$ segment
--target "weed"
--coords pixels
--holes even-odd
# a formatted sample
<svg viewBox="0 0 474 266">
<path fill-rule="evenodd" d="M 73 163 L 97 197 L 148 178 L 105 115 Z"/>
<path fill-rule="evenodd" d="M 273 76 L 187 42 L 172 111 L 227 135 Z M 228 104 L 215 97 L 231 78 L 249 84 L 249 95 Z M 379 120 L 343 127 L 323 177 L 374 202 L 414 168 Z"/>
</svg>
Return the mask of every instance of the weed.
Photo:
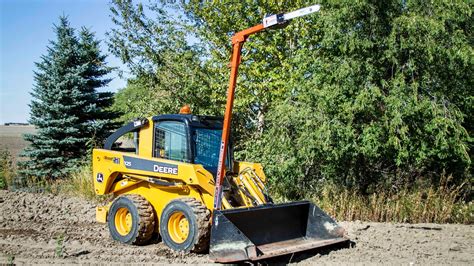
<svg viewBox="0 0 474 266">
<path fill-rule="evenodd" d="M 1 150 L 0 151 L 0 189 L 6 189 L 11 185 L 15 170 L 13 166 L 13 159 L 11 154 L 9 150 L 3 149 Z"/>
<path fill-rule="evenodd" d="M 15 260 L 15 256 L 13 255 L 9 255 L 7 261 L 7 265 L 15 265 L 14 260 Z"/>
<path fill-rule="evenodd" d="M 55 254 L 57 258 L 63 258 L 64 246 L 64 233 L 60 233 L 56 239 L 56 245 Z"/>
</svg>

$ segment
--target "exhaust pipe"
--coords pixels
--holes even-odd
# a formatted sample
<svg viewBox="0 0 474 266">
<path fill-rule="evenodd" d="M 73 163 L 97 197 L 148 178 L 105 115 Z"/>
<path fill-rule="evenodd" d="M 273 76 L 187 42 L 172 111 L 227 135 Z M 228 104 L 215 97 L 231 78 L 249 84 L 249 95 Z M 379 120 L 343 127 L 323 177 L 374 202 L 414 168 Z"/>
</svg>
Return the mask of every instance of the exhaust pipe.
<svg viewBox="0 0 474 266">
<path fill-rule="evenodd" d="M 243 261 L 253 261 L 288 254 L 343 242 L 350 240 L 344 236 L 345 230 L 318 207 L 308 201 L 295 202 L 275 205 L 265 205 L 249 208 L 242 208 L 223 210 L 214 210 L 209 254 L 212 260 L 220 263 Z"/>
</svg>

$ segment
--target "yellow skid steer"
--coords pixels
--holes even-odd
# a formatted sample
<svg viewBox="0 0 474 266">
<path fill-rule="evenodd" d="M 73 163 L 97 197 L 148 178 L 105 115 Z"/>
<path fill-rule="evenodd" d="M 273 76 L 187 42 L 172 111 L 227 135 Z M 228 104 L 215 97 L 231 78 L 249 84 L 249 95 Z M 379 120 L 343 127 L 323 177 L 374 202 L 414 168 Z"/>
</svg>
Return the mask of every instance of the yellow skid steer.
<svg viewBox="0 0 474 266">
<path fill-rule="evenodd" d="M 96 217 L 99 222 L 107 223 L 113 239 L 129 244 L 145 244 L 155 235 L 160 235 L 163 242 L 172 250 L 190 252 L 209 252 L 211 259 L 217 262 L 235 262 L 249 260 L 253 261 L 347 241 L 344 229 L 320 209 L 308 201 L 274 204 L 266 189 L 266 178 L 260 163 L 234 161 L 229 136 L 233 102 L 241 49 L 248 36 L 274 26 L 283 24 L 296 17 L 319 11 L 319 4 L 286 14 L 279 14 L 264 18 L 263 23 L 235 34 L 232 39 L 233 49 L 230 81 L 224 118 L 192 114 L 188 106 L 183 107 L 178 114 L 161 115 L 136 120 L 125 125 L 106 139 L 103 149 L 93 149 L 94 188 L 97 195 L 114 194 L 114 200 L 107 205 L 97 207 Z M 125 144 L 133 135 L 133 143 Z"/>
</svg>

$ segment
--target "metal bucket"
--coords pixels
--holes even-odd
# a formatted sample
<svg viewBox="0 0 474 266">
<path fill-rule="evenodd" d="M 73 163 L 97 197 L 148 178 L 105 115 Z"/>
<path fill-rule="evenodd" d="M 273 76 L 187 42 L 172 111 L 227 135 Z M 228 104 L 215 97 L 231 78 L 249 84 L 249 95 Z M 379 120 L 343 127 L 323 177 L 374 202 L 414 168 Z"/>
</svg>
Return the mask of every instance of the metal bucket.
<svg viewBox="0 0 474 266">
<path fill-rule="evenodd" d="M 242 208 L 214 211 L 209 254 L 212 260 L 216 262 L 233 262 L 249 260 L 253 261 L 301 251 L 348 241 L 344 236 L 345 230 L 341 227 L 330 217 L 319 208 L 308 201 L 295 202 L 275 205 L 265 205 L 249 208 Z"/>
</svg>

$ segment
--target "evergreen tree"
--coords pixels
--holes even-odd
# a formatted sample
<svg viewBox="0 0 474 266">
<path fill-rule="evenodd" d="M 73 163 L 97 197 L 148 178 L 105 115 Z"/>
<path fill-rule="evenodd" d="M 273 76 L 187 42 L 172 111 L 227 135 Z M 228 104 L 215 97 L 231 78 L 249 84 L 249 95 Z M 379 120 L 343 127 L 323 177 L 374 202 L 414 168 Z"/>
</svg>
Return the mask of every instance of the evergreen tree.
<svg viewBox="0 0 474 266">
<path fill-rule="evenodd" d="M 30 142 L 30 146 L 23 152 L 22 156 L 29 157 L 29 161 L 21 163 L 21 173 L 25 176 L 50 179 L 62 178 L 72 172 L 89 149 L 89 145 L 93 142 L 101 142 L 115 124 L 111 121 L 117 114 L 106 110 L 112 103 L 112 93 L 98 93 L 97 89 L 108 84 L 111 80 L 104 77 L 112 70 L 105 63 L 105 56 L 100 53 L 99 42 L 89 30 L 83 28 L 77 37 L 74 30 L 70 25 L 66 17 L 60 17 L 60 23 L 55 26 L 56 40 L 51 42 L 47 49 L 47 54 L 42 56 L 40 62 L 36 64 L 38 70 L 34 74 L 35 85 L 31 94 L 33 99 L 30 105 L 30 123 L 36 127 L 37 133 L 25 135 L 24 139 Z"/>
</svg>

